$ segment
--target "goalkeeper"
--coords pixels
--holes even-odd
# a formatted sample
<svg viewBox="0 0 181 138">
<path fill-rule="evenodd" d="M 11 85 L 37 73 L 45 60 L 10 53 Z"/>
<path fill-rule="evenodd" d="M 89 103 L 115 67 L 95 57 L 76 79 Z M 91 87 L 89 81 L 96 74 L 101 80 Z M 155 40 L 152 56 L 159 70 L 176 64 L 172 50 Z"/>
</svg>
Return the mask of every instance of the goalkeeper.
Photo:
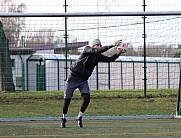
<svg viewBox="0 0 181 138">
<path fill-rule="evenodd" d="M 99 39 L 95 39 L 92 43 L 92 47 L 88 46 L 85 47 L 85 48 L 78 59 L 77 60 L 70 68 L 70 73 L 67 79 L 65 88 L 64 93 L 64 97 L 63 114 L 61 126 L 63 128 L 67 127 L 66 126 L 66 121 L 67 123 L 66 117 L 71 100 L 74 90 L 78 88 L 80 90 L 81 96 L 82 98 L 83 96 L 83 102 L 81 106 L 80 111 L 76 119 L 77 123 L 78 121 L 78 126 L 82 128 L 83 127 L 82 118 L 83 115 L 89 104 L 90 100 L 90 91 L 88 83 L 88 79 L 91 75 L 93 71 L 95 66 L 101 61 L 102 62 L 112 62 L 116 60 L 120 55 L 123 52 L 118 52 L 110 56 L 103 55 L 102 53 L 113 47 L 117 46 L 120 44 L 120 40 L 116 41 L 113 45 L 107 46 L 103 46 L 103 48 L 101 42 Z"/>
</svg>

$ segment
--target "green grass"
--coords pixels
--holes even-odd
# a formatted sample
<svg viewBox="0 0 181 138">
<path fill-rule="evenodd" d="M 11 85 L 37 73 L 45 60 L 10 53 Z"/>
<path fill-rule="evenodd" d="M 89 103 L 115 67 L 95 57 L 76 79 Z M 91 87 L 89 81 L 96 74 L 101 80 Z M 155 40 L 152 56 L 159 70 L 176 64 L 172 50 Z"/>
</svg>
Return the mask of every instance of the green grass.
<svg viewBox="0 0 181 138">
<path fill-rule="evenodd" d="M 127 120 L 84 120 L 85 127 L 83 128 L 79 128 L 76 123 L 75 121 L 68 121 L 67 124 L 67 128 L 60 128 L 60 122 L 58 121 L 36 121 L 14 122 L 0 122 L 0 131 L 1 133 L 0 138 L 86 138 L 141 138 L 180 138 L 181 136 L 181 130 L 180 132 L 181 124 L 181 120 L 179 119 L 137 119 L 131 120 L 133 119 L 129 119 Z"/>
<path fill-rule="evenodd" d="M 121 120 L 84 120 L 85 127 L 80 129 L 77 125 L 75 121 L 68 120 L 67 124 L 67 128 L 64 129 L 60 128 L 60 121 L 36 121 L 4 122 L 0 122 L 0 138 L 61 138 L 128 138 L 132 137 L 145 138 L 180 138 L 181 136 L 180 127 L 181 129 L 181 119 L 125 119 Z M 156 90 L 147 90 L 147 97 L 144 97 L 143 91 L 139 90 L 130 91 L 119 91 L 91 91 L 91 103 L 86 111 L 85 116 L 99 116 L 118 115 L 122 116 L 124 115 L 128 116 L 133 115 L 169 115 L 174 112 L 177 102 L 177 89 L 160 89 Z M 1 111 L 0 118 L 35 117 L 59 117 L 62 115 L 63 97 L 63 91 L 57 91 L 51 92 L 47 91 L 45 92 L 0 92 L 0 109 Z M 69 109 L 68 116 L 75 116 L 78 114 L 79 110 L 82 100 L 78 91 L 76 91 L 73 98 Z"/>
<path fill-rule="evenodd" d="M 139 90 L 119 90 L 97 91 L 91 91 L 91 101 L 89 106 L 85 114 L 87 116 L 104 116 L 112 115 L 116 116 L 117 115 L 121 116 L 130 115 L 169 115 L 173 113 L 176 107 L 177 101 L 177 89 L 158 89 L 154 90 L 147 90 L 147 98 L 144 97 L 143 91 Z M 6 118 L 29 117 L 58 117 L 62 115 L 63 99 L 63 91 L 57 91 L 49 92 L 51 91 L 35 92 L 27 92 L 0 92 L 0 112 L 1 110 L 0 118 Z M 78 91 L 76 91 L 72 100 L 69 110 L 68 115 L 71 116 L 75 116 L 78 114 L 80 107 L 82 103 L 82 100 Z"/>
</svg>

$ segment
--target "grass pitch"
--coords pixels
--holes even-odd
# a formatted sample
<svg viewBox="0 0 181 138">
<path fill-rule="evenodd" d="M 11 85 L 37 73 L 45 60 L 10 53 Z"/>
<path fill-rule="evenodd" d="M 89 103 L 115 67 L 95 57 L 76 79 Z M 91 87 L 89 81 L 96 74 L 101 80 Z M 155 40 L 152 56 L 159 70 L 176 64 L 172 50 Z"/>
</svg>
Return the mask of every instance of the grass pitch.
<svg viewBox="0 0 181 138">
<path fill-rule="evenodd" d="M 0 138 L 86 138 L 128 138 L 132 137 L 137 138 L 180 138 L 181 136 L 181 130 L 180 132 L 181 124 L 181 119 L 125 119 L 123 120 L 84 120 L 84 128 L 80 128 L 77 126 L 77 122 L 73 121 L 68 121 L 67 124 L 67 128 L 60 128 L 60 122 L 58 121 L 35 121 L 15 122 L 0 122 L 0 134 L 1 132 Z"/>
<path fill-rule="evenodd" d="M 118 120 L 84 120 L 85 128 L 79 128 L 76 122 L 68 119 L 67 128 L 60 128 L 60 121 L 30 121 L 8 122 L 0 122 L 0 138 L 181 138 L 181 132 L 180 130 L 181 126 L 181 119 L 122 119 Z M 147 93 L 147 97 L 143 97 L 142 91 L 93 91 L 91 94 L 91 102 L 87 111 L 86 112 L 86 116 L 122 116 L 157 115 L 170 115 L 174 110 L 176 106 L 177 99 L 176 95 L 177 91 L 173 89 L 161 89 L 159 90 L 151 90 Z M 14 92 L 10 93 L 0 92 L 0 109 L 1 111 L 0 118 L 14 118 L 39 117 L 60 117 L 63 104 L 63 92 L 56 91 L 58 92 Z M 79 110 L 82 100 L 79 93 L 75 93 L 75 94 L 69 109 L 69 116 L 76 116 Z"/>
<path fill-rule="evenodd" d="M 88 116 L 124 116 L 147 115 L 171 115 L 174 111 L 176 107 L 177 101 L 177 89 L 157 89 L 155 90 L 151 90 L 147 92 L 147 97 L 143 97 L 143 92 L 140 90 L 134 90 L 136 91 L 131 90 L 127 91 L 123 90 L 95 91 L 91 91 L 91 101 L 85 115 Z M 0 92 L 0 118 L 15 118 L 40 117 L 59 117 L 62 115 L 63 99 L 63 91 L 54 91 L 50 92 L 48 91 L 44 92 Z M 68 116 L 76 116 L 80 109 L 82 103 L 82 99 L 80 96 L 79 91 L 75 91 L 71 104 L 69 108 Z"/>
</svg>

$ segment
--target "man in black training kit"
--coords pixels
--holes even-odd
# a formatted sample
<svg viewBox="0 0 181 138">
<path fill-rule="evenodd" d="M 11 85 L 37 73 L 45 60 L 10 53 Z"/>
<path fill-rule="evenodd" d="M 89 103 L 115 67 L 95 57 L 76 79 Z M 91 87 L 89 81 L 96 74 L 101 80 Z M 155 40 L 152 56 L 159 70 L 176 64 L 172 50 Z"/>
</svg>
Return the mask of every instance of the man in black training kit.
<svg viewBox="0 0 181 138">
<path fill-rule="evenodd" d="M 99 62 L 112 62 L 116 60 L 120 55 L 122 53 L 118 52 L 116 53 L 111 56 L 108 56 L 101 54 L 111 48 L 119 45 L 120 44 L 120 40 L 116 41 L 113 45 L 107 46 L 103 46 L 103 48 L 101 42 L 99 39 L 95 39 L 92 43 L 92 47 L 88 46 L 85 47 L 85 48 L 77 60 L 70 68 L 70 73 L 66 82 L 66 84 L 64 94 L 63 116 L 62 119 L 61 127 L 64 128 L 66 127 L 66 121 L 67 123 L 66 117 L 73 93 L 76 88 L 78 88 L 80 91 L 81 95 L 83 98 L 83 102 L 76 120 L 78 122 L 78 126 L 82 128 L 83 127 L 82 118 L 83 113 L 84 113 L 88 106 L 90 101 L 90 91 L 88 83 L 88 79 L 91 75 L 94 69 L 94 68 L 98 63 Z"/>
</svg>

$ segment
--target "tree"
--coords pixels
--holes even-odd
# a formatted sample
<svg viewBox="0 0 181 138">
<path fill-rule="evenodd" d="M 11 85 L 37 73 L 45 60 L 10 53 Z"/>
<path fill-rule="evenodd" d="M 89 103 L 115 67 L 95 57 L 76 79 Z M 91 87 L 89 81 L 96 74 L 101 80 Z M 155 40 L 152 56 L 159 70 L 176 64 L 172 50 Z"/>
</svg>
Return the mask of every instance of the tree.
<svg viewBox="0 0 181 138">
<path fill-rule="evenodd" d="M 26 45 L 30 46 L 39 45 L 50 45 L 55 43 L 54 36 L 55 38 L 55 34 L 54 30 L 48 29 L 41 29 L 36 32 L 32 33 L 29 34 L 28 38 L 26 38 Z"/>
<path fill-rule="evenodd" d="M 10 56 L 9 47 L 9 42 L 5 35 L 3 28 L 3 25 L 0 20 L 0 91 L 14 91 L 15 89 L 15 87 L 13 81 L 12 67 L 11 66 L 12 64 Z"/>
<path fill-rule="evenodd" d="M 25 27 L 25 17 L 20 17 L 10 18 L 4 17 L 0 17 L 0 20 L 3 24 L 4 29 L 5 33 L 6 36 L 9 41 L 9 45 L 12 47 L 16 47 L 19 39 L 20 38 L 20 34 L 23 27 Z M 14 4 L 12 0 L 0 0 L 0 7 L 3 7 L 0 10 L 0 12 L 13 13 L 19 13 L 23 12 L 26 8 L 26 5 L 23 3 L 18 4 Z"/>
<path fill-rule="evenodd" d="M 174 55 L 174 57 L 175 57 L 179 58 L 181 54 L 181 51 L 177 51 Z"/>
</svg>

